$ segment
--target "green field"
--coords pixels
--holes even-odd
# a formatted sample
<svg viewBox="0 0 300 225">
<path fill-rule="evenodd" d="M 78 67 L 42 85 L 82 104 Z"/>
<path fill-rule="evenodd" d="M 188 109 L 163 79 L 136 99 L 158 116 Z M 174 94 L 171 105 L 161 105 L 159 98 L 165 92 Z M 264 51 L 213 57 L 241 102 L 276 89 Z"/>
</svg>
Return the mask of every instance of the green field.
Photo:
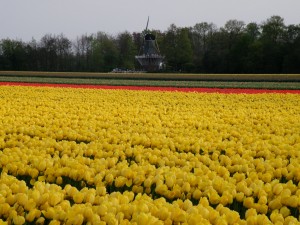
<svg viewBox="0 0 300 225">
<path fill-rule="evenodd" d="M 91 73 L 69 72 L 49 72 L 5 71 L 0 71 L 0 82 L 26 82 L 45 83 L 68 84 L 79 84 L 102 85 L 111 85 L 142 86 L 153 86 L 176 87 L 188 87 L 233 88 L 246 88 L 269 89 L 287 89 L 300 90 L 300 75 L 296 74 L 186 74 L 140 73 Z"/>
</svg>

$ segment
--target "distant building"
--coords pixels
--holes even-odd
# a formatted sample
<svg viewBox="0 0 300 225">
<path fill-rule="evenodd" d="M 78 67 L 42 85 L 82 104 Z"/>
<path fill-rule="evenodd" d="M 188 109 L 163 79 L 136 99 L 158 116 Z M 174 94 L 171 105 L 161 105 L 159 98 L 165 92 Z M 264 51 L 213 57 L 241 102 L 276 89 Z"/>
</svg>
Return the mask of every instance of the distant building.
<svg viewBox="0 0 300 225">
<path fill-rule="evenodd" d="M 147 29 L 148 28 L 149 16 L 148 19 L 146 29 L 146 33 L 144 37 L 143 44 L 141 49 L 139 55 L 135 56 L 135 57 L 145 71 L 156 71 L 160 69 L 161 69 L 164 58 L 160 53 L 156 39 L 155 35 L 151 34 Z"/>
</svg>

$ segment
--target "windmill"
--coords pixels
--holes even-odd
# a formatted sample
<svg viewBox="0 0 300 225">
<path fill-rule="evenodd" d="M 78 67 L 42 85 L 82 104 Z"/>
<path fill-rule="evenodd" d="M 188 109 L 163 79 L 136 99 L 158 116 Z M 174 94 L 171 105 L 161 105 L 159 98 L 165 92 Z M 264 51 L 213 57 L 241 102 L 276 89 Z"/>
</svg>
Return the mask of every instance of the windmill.
<svg viewBox="0 0 300 225">
<path fill-rule="evenodd" d="M 155 35 L 151 33 L 148 31 L 149 17 L 148 18 L 145 33 L 142 46 L 140 50 L 139 55 L 135 56 L 136 60 L 140 63 L 144 70 L 149 71 L 155 71 L 159 70 L 162 64 L 164 57 L 160 53 L 156 39 Z"/>
</svg>

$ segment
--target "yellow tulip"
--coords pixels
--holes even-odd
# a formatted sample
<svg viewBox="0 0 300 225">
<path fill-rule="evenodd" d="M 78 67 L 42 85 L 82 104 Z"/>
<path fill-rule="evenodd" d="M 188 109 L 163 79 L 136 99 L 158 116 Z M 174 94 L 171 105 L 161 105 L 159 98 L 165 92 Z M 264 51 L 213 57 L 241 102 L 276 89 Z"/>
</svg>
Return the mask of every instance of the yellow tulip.
<svg viewBox="0 0 300 225">
<path fill-rule="evenodd" d="M 176 223 L 181 222 L 181 223 L 186 221 L 186 219 L 187 219 L 185 214 L 181 209 L 177 208 L 175 208 L 171 213 L 171 219 Z"/>
<path fill-rule="evenodd" d="M 132 192 L 137 193 L 143 193 L 143 186 L 133 185 L 132 190 Z"/>
<path fill-rule="evenodd" d="M 175 182 L 175 178 L 170 176 L 166 177 L 166 185 L 169 187 L 167 188 L 172 188 L 174 186 Z"/>
<path fill-rule="evenodd" d="M 16 193 L 16 198 L 18 203 L 23 206 L 23 207 L 27 205 L 28 201 L 28 196 L 26 194 L 22 193 L 18 193 L 17 195 Z"/>
<path fill-rule="evenodd" d="M 137 224 L 148 224 L 149 222 L 149 215 L 145 213 L 141 213 L 136 216 L 136 220 Z"/>
<path fill-rule="evenodd" d="M 127 181 L 126 177 L 120 176 L 118 176 L 115 180 L 115 186 L 118 187 L 123 187 Z"/>
<path fill-rule="evenodd" d="M 209 220 L 209 217 L 210 211 L 205 207 L 200 204 L 198 204 L 197 209 L 198 209 L 198 213 L 201 214 L 201 215 L 204 219 Z"/>
<path fill-rule="evenodd" d="M 258 221 L 258 217 L 256 215 L 254 216 L 250 216 L 246 218 L 247 225 L 257 225 Z"/>
<path fill-rule="evenodd" d="M 30 182 L 30 183 L 33 187 L 36 181 L 35 179 L 31 179 Z"/>
<path fill-rule="evenodd" d="M 56 192 L 54 193 L 50 193 L 48 201 L 51 206 L 55 206 L 56 205 L 60 202 L 61 202 L 63 198 L 62 194 Z"/>
<path fill-rule="evenodd" d="M 152 183 L 152 178 L 149 177 L 145 179 L 144 182 L 144 187 L 149 188 L 151 187 Z"/>
<path fill-rule="evenodd" d="M 246 197 L 243 202 L 243 205 L 247 208 L 249 209 L 253 207 L 252 206 L 254 205 L 254 199 L 251 197 Z"/>
<path fill-rule="evenodd" d="M 61 176 L 60 176 L 56 178 L 56 182 L 59 186 L 60 185 L 63 183 L 63 180 Z"/>
<path fill-rule="evenodd" d="M 99 215 L 93 214 L 93 215 L 92 219 L 90 223 L 93 224 L 105 225 L 105 222 L 103 221 L 101 221 L 101 219 Z"/>
<path fill-rule="evenodd" d="M 21 225 L 25 223 L 25 218 L 22 216 L 17 216 L 19 215 L 13 217 L 13 223 L 16 225 Z"/>
<path fill-rule="evenodd" d="M 246 219 L 250 217 L 254 217 L 257 216 L 257 212 L 256 209 L 252 208 L 249 209 L 248 208 L 245 214 L 245 217 Z"/>
<path fill-rule="evenodd" d="M 7 194 L 6 201 L 9 205 L 13 206 L 17 200 L 16 196 L 11 194 L 9 194 L 8 196 Z"/>
<path fill-rule="evenodd" d="M 189 209 L 193 207 L 193 203 L 188 199 L 186 199 L 183 204 L 183 209 L 186 211 L 190 210 Z"/>
<path fill-rule="evenodd" d="M 123 169 L 121 172 L 122 176 L 123 176 L 129 179 L 129 178 L 133 178 L 133 171 L 129 168 L 125 168 L 127 169 Z"/>
<path fill-rule="evenodd" d="M 34 168 L 29 171 L 29 175 L 33 178 L 34 178 L 38 177 L 39 173 L 40 172 L 36 169 Z"/>
<path fill-rule="evenodd" d="M 1 219 L 0 220 L 0 225 L 7 225 L 9 223 L 7 222 L 6 222 Z"/>
<path fill-rule="evenodd" d="M 35 189 L 35 191 L 34 189 L 31 193 L 31 198 L 37 203 L 35 204 L 39 204 L 40 199 L 41 197 L 41 195 L 39 191 Z"/>
<path fill-rule="evenodd" d="M 103 205 L 99 205 L 97 208 L 97 213 L 101 216 L 103 216 L 107 214 L 109 210 L 108 209 L 106 205 L 102 204 Z"/>
<path fill-rule="evenodd" d="M 264 173 L 262 177 L 262 180 L 266 183 L 270 183 L 273 177 L 273 175 L 269 172 L 265 173 Z"/>
<path fill-rule="evenodd" d="M 201 198 L 202 194 L 202 193 L 199 189 L 195 189 L 192 196 L 194 199 L 199 200 Z"/>
<path fill-rule="evenodd" d="M 280 209 L 282 206 L 281 201 L 281 197 L 278 197 L 270 201 L 268 205 L 269 205 L 269 208 L 273 210 L 276 209 Z"/>
<path fill-rule="evenodd" d="M 240 216 L 238 212 L 228 210 L 228 212 L 226 212 L 226 220 L 228 224 L 235 224 L 239 222 L 240 220 Z"/>
<path fill-rule="evenodd" d="M 207 198 L 208 197 L 202 197 L 199 202 L 199 204 L 200 204 L 205 207 L 208 207 L 209 206 L 209 202 Z"/>
<path fill-rule="evenodd" d="M 142 202 L 139 204 L 138 205 L 138 211 L 145 213 L 148 213 L 149 212 L 149 208 L 147 204 Z"/>
<path fill-rule="evenodd" d="M 283 185 L 280 183 L 276 183 L 278 184 L 275 184 L 273 188 L 273 192 L 275 195 L 279 195 L 283 190 Z"/>
<path fill-rule="evenodd" d="M 159 209 L 157 217 L 161 220 L 164 221 L 168 218 L 170 217 L 170 213 L 168 209 L 164 207 L 163 207 Z"/>
<path fill-rule="evenodd" d="M 268 201 L 267 196 L 263 195 L 265 196 L 261 196 L 258 201 L 259 204 L 267 204 Z"/>
<path fill-rule="evenodd" d="M 10 205 L 7 203 L 1 203 L 0 206 L 0 215 L 6 216 L 7 217 L 10 211 Z"/>
<path fill-rule="evenodd" d="M 89 203 L 93 205 L 95 201 L 95 193 L 91 192 L 87 192 L 89 193 L 86 193 L 85 198 L 85 202 Z"/>
<path fill-rule="evenodd" d="M 160 184 L 162 185 L 157 185 L 155 189 L 155 192 L 161 195 L 165 195 L 168 191 L 168 189 L 166 185 L 164 184 Z"/>
<path fill-rule="evenodd" d="M 280 198 L 281 196 L 281 203 L 284 204 L 289 204 L 287 203 L 289 199 L 291 196 L 291 190 L 286 188 L 281 192 Z"/>
<path fill-rule="evenodd" d="M 82 203 L 82 202 L 84 198 L 84 194 L 80 192 L 77 192 L 73 197 L 75 203 L 79 204 Z"/>
<path fill-rule="evenodd" d="M 47 193 L 43 193 L 43 194 L 40 199 L 40 202 L 38 203 L 43 204 L 47 203 L 48 204 L 49 195 L 48 191 Z"/>
<path fill-rule="evenodd" d="M 272 212 L 270 216 L 270 220 L 274 223 L 279 222 L 284 223 L 284 219 L 282 215 L 280 213 L 276 212 Z"/>
<path fill-rule="evenodd" d="M 116 218 L 119 224 L 123 221 L 124 221 L 124 213 L 122 212 L 118 212 L 116 216 Z"/>
<path fill-rule="evenodd" d="M 68 225 L 81 225 L 83 223 L 84 219 L 83 215 L 82 214 L 78 214 L 78 213 L 76 214 L 71 214 L 68 216 L 65 224 Z"/>
<path fill-rule="evenodd" d="M 46 161 L 45 160 L 41 160 L 39 163 L 38 168 L 38 170 L 42 172 L 45 171 L 45 170 L 47 166 Z"/>
<path fill-rule="evenodd" d="M 45 221 L 45 218 L 43 217 L 41 217 L 37 219 L 36 222 L 37 225 L 43 225 Z"/>
<path fill-rule="evenodd" d="M 86 219 L 87 217 L 87 220 L 91 222 L 92 220 L 93 222 L 93 216 L 94 214 L 92 209 L 88 207 L 87 206 L 84 210 L 84 213 L 83 214 Z"/>
<path fill-rule="evenodd" d="M 244 199 L 244 193 L 242 192 L 240 192 L 236 194 L 236 200 L 240 202 L 242 202 Z"/>
<path fill-rule="evenodd" d="M 111 184 L 113 182 L 114 178 L 112 174 L 110 173 L 111 174 L 107 174 L 105 178 L 105 181 L 109 184 Z"/>
<path fill-rule="evenodd" d="M 190 215 L 189 216 L 188 221 L 188 225 L 192 225 L 203 224 L 210 224 L 209 221 L 203 219 L 201 215 L 197 214 L 192 214 Z"/>
<path fill-rule="evenodd" d="M 285 219 L 284 224 L 295 224 L 299 223 L 299 220 L 296 220 L 298 219 L 292 216 L 287 216 Z"/>
<path fill-rule="evenodd" d="M 268 210 L 268 205 L 266 204 L 258 204 L 257 212 L 258 210 L 258 212 L 263 214 L 267 214 Z"/>
<path fill-rule="evenodd" d="M 43 182 L 47 179 L 46 178 L 45 176 L 39 176 L 38 179 L 38 181 Z"/>
<path fill-rule="evenodd" d="M 212 209 L 209 213 L 209 220 L 211 224 L 214 224 L 216 221 L 219 216 L 220 218 L 220 215 L 217 211 L 213 210 Z"/>
<path fill-rule="evenodd" d="M 35 203 L 34 199 L 29 199 L 27 202 L 27 203 L 24 207 L 25 210 L 28 211 L 32 210 L 32 209 L 36 208 L 36 201 Z"/>
<path fill-rule="evenodd" d="M 21 181 L 21 183 L 20 181 L 18 187 L 19 185 L 19 191 L 17 192 L 22 193 L 26 193 L 28 189 L 26 185 L 25 181 Z"/>
<path fill-rule="evenodd" d="M 287 206 L 289 206 L 293 208 L 297 208 L 298 205 L 299 207 L 300 201 L 300 197 L 298 196 L 293 195 L 289 197 L 288 198 L 285 202 Z"/>
<path fill-rule="evenodd" d="M 110 225 L 114 225 L 118 223 L 117 219 L 114 217 L 116 216 L 111 213 L 106 214 L 103 218 L 103 219 L 106 223 L 106 224 Z"/>
<path fill-rule="evenodd" d="M 275 168 L 274 175 L 275 177 L 279 179 L 282 177 L 281 169 L 277 168 L 276 170 Z"/>
<path fill-rule="evenodd" d="M 60 225 L 61 224 L 60 221 L 56 220 L 51 220 L 53 221 L 50 221 L 49 225 Z"/>
<path fill-rule="evenodd" d="M 191 188 L 189 183 L 187 182 L 185 182 L 182 187 L 182 189 L 183 191 L 188 193 L 189 191 L 190 193 Z"/>
<path fill-rule="evenodd" d="M 26 216 L 26 221 L 30 222 L 34 222 L 33 221 L 37 216 L 37 209 L 31 209 L 27 215 Z"/>
<path fill-rule="evenodd" d="M 97 186 L 96 189 L 96 194 L 100 196 L 104 196 L 106 193 L 106 187 L 104 186 Z"/>
<path fill-rule="evenodd" d="M 284 218 L 285 218 L 289 216 L 290 214 L 290 209 L 285 206 L 283 206 L 280 210 L 280 215 L 281 213 Z"/>
<path fill-rule="evenodd" d="M 54 219 L 56 212 L 54 208 L 52 207 L 48 207 L 47 210 L 43 211 L 44 216 L 48 219 Z"/>
</svg>

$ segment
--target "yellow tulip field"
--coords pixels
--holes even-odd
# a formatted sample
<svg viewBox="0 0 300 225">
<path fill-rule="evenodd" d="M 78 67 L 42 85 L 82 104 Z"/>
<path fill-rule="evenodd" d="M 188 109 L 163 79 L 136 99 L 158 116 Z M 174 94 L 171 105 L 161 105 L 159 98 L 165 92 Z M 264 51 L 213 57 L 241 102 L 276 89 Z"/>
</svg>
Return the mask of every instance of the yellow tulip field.
<svg viewBox="0 0 300 225">
<path fill-rule="evenodd" d="M 300 224 L 300 94 L 230 94 L 165 91 L 117 90 L 46 87 L 0 86 L 0 224 L 138 224 L 172 225 L 183 224 L 191 225 L 200 224 Z"/>
</svg>

